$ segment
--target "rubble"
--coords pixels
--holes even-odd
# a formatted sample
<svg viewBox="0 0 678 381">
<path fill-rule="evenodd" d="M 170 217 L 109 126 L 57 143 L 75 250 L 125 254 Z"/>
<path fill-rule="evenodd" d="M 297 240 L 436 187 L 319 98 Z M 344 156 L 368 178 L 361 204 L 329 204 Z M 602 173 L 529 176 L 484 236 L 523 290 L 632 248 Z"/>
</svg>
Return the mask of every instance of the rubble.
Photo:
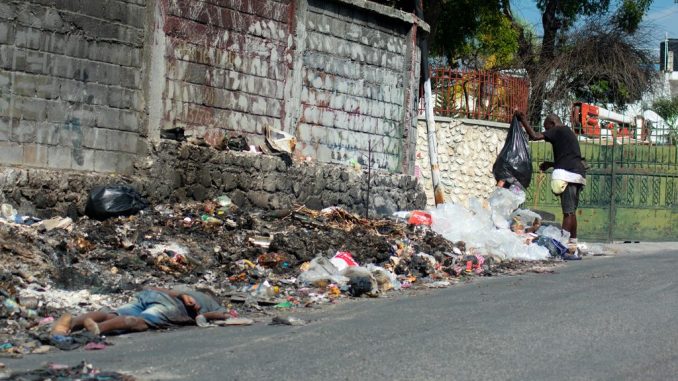
<svg viewBox="0 0 678 381">
<path fill-rule="evenodd" d="M 19 372 L 13 373 L 6 377 L 1 378 L 4 380 L 58 380 L 62 381 L 75 380 L 82 380 L 95 381 L 99 380 L 114 381 L 135 381 L 134 377 L 116 372 L 104 371 L 93 367 L 93 365 L 83 361 L 79 365 L 71 366 L 53 363 L 48 364 L 41 368 L 25 372 Z"/>
<path fill-rule="evenodd" d="M 336 207 L 316 211 L 302 206 L 276 211 L 249 210 L 238 208 L 224 195 L 213 200 L 175 204 L 158 204 L 127 216 L 109 217 L 101 221 L 84 217 L 77 220 L 65 219 L 33 224 L 18 223 L 12 208 L 3 208 L 12 219 L 0 219 L 0 355 L 15 356 L 48 351 L 55 347 L 66 349 L 94 342 L 88 349 L 103 349 L 107 343 L 85 337 L 82 341 L 45 337 L 55 318 L 65 311 L 76 314 L 104 308 L 112 308 L 128 302 L 134 293 L 146 287 L 174 288 L 178 285 L 210 290 L 223 300 L 231 317 L 222 322 L 197 322 L 202 326 L 251 325 L 275 311 L 280 312 L 332 303 L 351 297 L 378 297 L 386 293 L 413 289 L 446 287 L 474 277 L 528 271 L 533 264 L 517 256 L 501 255 L 487 246 L 475 245 L 472 238 L 466 241 L 447 239 L 436 231 L 447 218 L 448 209 L 408 212 L 406 218 L 366 219 Z M 303 325 L 298 322 L 279 318 L 274 324 Z M 461 214 L 455 218 L 477 218 L 479 208 L 475 215 Z M 553 262 L 540 262 L 543 268 L 553 267 Z M 519 241 L 525 238 L 505 229 Z M 491 225 L 490 212 L 486 210 L 484 215 Z"/>
</svg>

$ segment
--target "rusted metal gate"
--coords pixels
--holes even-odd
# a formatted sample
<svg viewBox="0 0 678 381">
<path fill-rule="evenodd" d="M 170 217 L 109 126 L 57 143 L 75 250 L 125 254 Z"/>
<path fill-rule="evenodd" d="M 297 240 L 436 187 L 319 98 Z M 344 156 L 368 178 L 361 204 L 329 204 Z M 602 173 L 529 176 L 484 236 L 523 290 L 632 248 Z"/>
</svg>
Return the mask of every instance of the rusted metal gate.
<svg viewBox="0 0 678 381">
<path fill-rule="evenodd" d="M 586 118 L 578 121 L 575 117 L 574 128 L 579 135 L 581 151 L 590 168 L 587 173 L 587 183 L 580 200 L 580 208 L 577 213 L 579 237 L 585 240 L 602 241 L 672 241 L 678 240 L 678 150 L 675 130 L 646 118 L 639 127 L 622 123 L 599 122 L 597 131 L 587 128 Z M 550 174 L 536 175 L 528 192 L 527 207 L 553 213 L 559 222 L 562 216 L 559 199 L 550 192 Z M 530 142 L 535 174 L 539 174 L 538 165 L 543 161 L 552 161 L 551 144 L 544 142 Z"/>
</svg>

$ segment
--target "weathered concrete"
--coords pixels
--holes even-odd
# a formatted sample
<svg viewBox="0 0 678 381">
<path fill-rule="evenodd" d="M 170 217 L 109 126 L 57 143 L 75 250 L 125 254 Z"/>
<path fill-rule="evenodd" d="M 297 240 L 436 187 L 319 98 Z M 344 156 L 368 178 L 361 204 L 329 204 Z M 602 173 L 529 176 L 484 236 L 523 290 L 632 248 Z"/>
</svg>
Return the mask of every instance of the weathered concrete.
<svg viewBox="0 0 678 381">
<path fill-rule="evenodd" d="M 373 166 L 393 172 L 413 173 L 419 57 L 416 32 L 429 27 L 413 15 L 365 0 L 260 0 L 254 1 L 114 0 L 101 4 L 47 0 L 4 0 L 0 6 L 0 86 L 8 90 L 0 92 L 0 164 L 132 174 L 134 160 L 159 141 L 162 129 L 184 129 L 189 135 L 214 137 L 244 135 L 251 144 L 262 144 L 266 127 L 292 132 L 298 139 L 297 156 L 328 163 L 366 163 L 371 144 Z"/>
<path fill-rule="evenodd" d="M 358 163 L 366 165 L 371 144 L 376 175 L 370 204 L 373 212 L 384 213 L 423 206 L 422 196 L 412 178 L 414 157 L 419 55 L 416 32 L 429 27 L 412 15 L 365 0 L 258 0 L 254 1 L 112 0 L 101 4 L 48 0 L 1 0 L 0 5 L 0 89 L 0 122 L 0 166 L 4 166 L 0 196 L 26 213 L 46 215 L 66 210 L 71 203 L 78 209 L 92 184 L 134 181 L 152 200 L 203 198 L 226 192 L 239 204 L 278 209 L 299 202 L 314 207 L 337 205 L 363 212 L 366 180 L 352 169 Z M 231 136 L 245 136 L 249 144 L 263 145 L 266 127 L 282 129 L 297 136 L 296 164 L 288 168 L 280 158 L 221 152 L 161 140 L 162 129 L 181 129 L 210 143 Z M 121 174 L 110 177 L 86 174 L 91 172 Z"/>
<path fill-rule="evenodd" d="M 0 118 L 0 164 L 107 172 L 130 172 L 136 153 L 144 153 L 144 146 L 139 137 L 143 122 L 144 99 L 140 90 L 144 28 L 143 18 L 145 1 L 126 2 L 119 0 L 108 1 L 105 6 L 75 2 L 40 1 L 36 0 L 20 1 L 3 0 L 0 7 Z"/>
<path fill-rule="evenodd" d="M 492 166 L 504 143 L 508 132 L 509 124 L 477 120 L 436 117 L 439 163 L 440 167 L 441 181 L 444 185 L 446 202 L 464 203 L 470 198 L 486 198 L 492 191 L 496 185 L 492 172 Z M 420 121 L 417 145 L 417 167 L 414 172 L 424 187 L 427 197 L 427 205 L 433 206 L 434 202 L 427 143 L 425 120 Z"/>
</svg>

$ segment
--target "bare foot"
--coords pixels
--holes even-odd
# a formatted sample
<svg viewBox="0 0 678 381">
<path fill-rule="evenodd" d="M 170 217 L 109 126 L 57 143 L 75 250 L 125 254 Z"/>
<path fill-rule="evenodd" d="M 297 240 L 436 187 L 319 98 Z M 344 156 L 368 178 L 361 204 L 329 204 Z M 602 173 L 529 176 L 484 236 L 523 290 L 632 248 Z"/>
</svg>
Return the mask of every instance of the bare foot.
<svg viewBox="0 0 678 381">
<path fill-rule="evenodd" d="M 71 327 L 72 315 L 67 313 L 59 318 L 54 324 L 51 331 L 51 336 L 64 336 L 69 334 Z"/>
<path fill-rule="evenodd" d="M 97 323 L 93 320 L 90 318 L 88 318 L 84 320 L 83 324 L 87 331 L 97 336 L 101 335 L 100 334 L 100 330 Z"/>
</svg>

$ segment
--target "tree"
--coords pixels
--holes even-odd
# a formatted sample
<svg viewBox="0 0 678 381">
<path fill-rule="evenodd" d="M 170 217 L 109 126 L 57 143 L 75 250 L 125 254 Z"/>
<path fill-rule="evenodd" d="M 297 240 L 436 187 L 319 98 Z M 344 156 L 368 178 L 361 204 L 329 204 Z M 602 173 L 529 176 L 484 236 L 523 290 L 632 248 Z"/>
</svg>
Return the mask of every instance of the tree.
<svg viewBox="0 0 678 381">
<path fill-rule="evenodd" d="M 638 43 L 645 37 L 637 34 L 632 36 L 614 27 L 609 18 L 596 19 L 597 28 L 591 29 L 588 25 L 568 34 L 568 44 L 551 61 L 542 76 L 549 76 L 550 80 L 546 87 L 547 93 L 544 98 L 548 103 L 573 98 L 590 103 L 606 105 L 611 103 L 620 108 L 641 98 L 654 82 L 655 74 L 651 55 Z"/>
<path fill-rule="evenodd" d="M 652 106 L 653 110 L 667 122 L 672 129 L 678 128 L 676 124 L 678 121 L 678 96 L 674 96 L 673 98 L 662 98 L 655 101 Z"/>
<path fill-rule="evenodd" d="M 635 90 L 643 90 L 652 78 L 644 74 L 639 78 L 631 78 L 620 74 L 620 67 L 629 68 L 648 64 L 649 57 L 633 43 L 631 36 L 637 32 L 639 24 L 651 4 L 652 0 L 621 0 L 617 9 L 610 13 L 610 0 L 537 0 L 537 7 L 542 13 L 542 24 L 544 35 L 541 44 L 535 44 L 529 30 L 512 16 L 509 0 L 502 0 L 502 7 L 507 17 L 513 20 L 513 25 L 519 33 L 519 45 L 518 54 L 531 82 L 531 91 L 528 110 L 528 114 L 532 123 L 538 123 L 541 119 L 544 102 L 554 95 L 549 93 L 549 84 L 554 82 L 554 73 L 560 85 L 568 84 L 572 86 L 567 89 L 577 96 L 586 93 L 604 102 L 620 103 L 635 99 L 641 95 Z M 603 56 L 603 47 L 615 47 L 620 46 L 633 54 L 620 66 L 618 60 L 606 60 Z M 597 53 L 592 61 L 578 55 L 584 52 L 591 54 Z M 574 32 L 578 20 L 583 18 L 585 26 Z M 567 80 L 563 73 L 574 76 L 574 80 Z M 596 50 L 596 43 L 605 43 Z M 557 95 L 566 96 L 567 90 Z M 639 86 L 637 79 L 643 80 Z M 628 83 L 629 79 L 636 83 Z"/>
<path fill-rule="evenodd" d="M 449 64 L 453 65 L 460 59 L 465 66 L 477 68 L 501 68 L 513 65 L 518 47 L 518 32 L 513 26 L 512 20 L 507 17 L 503 11 L 503 4 L 501 0 L 429 0 L 424 2 L 424 19 L 431 27 L 429 38 L 431 53 L 436 56 L 445 57 Z M 416 0 L 376 0 L 378 2 L 398 8 L 409 12 L 413 12 L 413 5 Z"/>
</svg>

